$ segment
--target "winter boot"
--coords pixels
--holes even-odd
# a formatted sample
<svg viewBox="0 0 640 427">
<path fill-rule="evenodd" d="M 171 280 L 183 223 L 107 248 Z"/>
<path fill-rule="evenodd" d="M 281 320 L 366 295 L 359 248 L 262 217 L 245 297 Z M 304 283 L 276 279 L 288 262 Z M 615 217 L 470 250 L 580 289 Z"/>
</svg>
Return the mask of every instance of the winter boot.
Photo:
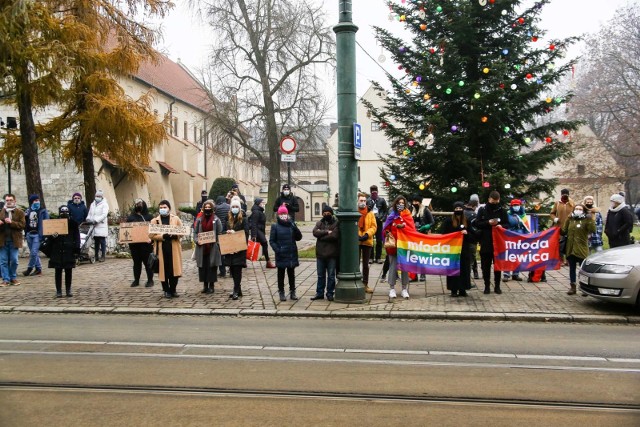
<svg viewBox="0 0 640 427">
<path fill-rule="evenodd" d="M 23 270 L 23 275 L 26 276 L 32 275 L 31 274 L 33 270 L 34 269 L 30 267 L 28 268 L 24 271 Z"/>
<path fill-rule="evenodd" d="M 209 284 L 206 282 L 204 282 L 203 285 L 203 290 L 200 292 L 204 294 L 209 293 Z"/>
<path fill-rule="evenodd" d="M 299 299 L 296 294 L 296 293 L 295 289 L 294 289 L 290 291 L 290 299 L 295 301 Z"/>
<path fill-rule="evenodd" d="M 280 301 L 285 302 L 283 301 L 287 301 L 286 300 L 285 292 L 282 290 L 279 291 L 279 292 L 279 297 Z"/>
<path fill-rule="evenodd" d="M 66 296 L 69 297 L 73 297 L 73 295 L 71 289 L 71 285 L 69 284 L 70 285 L 65 285 L 66 291 Z"/>
<path fill-rule="evenodd" d="M 365 289 L 365 293 L 372 293 L 374 292 L 373 289 L 372 289 L 367 285 L 369 284 L 365 284 L 364 289 Z"/>
<path fill-rule="evenodd" d="M 568 295 L 572 295 L 576 294 L 577 291 L 576 290 L 577 287 L 575 283 L 571 283 L 570 286 L 570 290 L 568 291 L 567 292 Z"/>
</svg>

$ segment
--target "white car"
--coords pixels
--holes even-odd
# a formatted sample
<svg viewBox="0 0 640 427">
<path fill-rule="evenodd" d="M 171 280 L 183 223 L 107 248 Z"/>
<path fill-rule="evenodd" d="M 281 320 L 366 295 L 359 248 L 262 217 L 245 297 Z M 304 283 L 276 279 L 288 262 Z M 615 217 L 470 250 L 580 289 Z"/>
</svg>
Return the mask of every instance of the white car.
<svg viewBox="0 0 640 427">
<path fill-rule="evenodd" d="M 578 282 L 581 291 L 589 295 L 602 300 L 636 305 L 640 308 L 640 244 L 632 244 L 595 253 L 589 256 L 583 261 L 578 274 Z"/>
</svg>

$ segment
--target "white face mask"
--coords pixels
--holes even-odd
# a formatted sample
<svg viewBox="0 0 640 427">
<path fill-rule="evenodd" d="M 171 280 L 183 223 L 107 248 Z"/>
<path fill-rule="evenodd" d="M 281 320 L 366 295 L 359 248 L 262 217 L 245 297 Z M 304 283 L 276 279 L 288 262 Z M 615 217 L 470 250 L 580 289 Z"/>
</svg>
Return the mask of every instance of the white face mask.
<svg viewBox="0 0 640 427">
<path fill-rule="evenodd" d="M 287 216 L 289 215 L 283 214 L 282 215 L 278 215 L 279 219 L 283 221 L 287 221 L 289 217 Z"/>
<path fill-rule="evenodd" d="M 95 197 L 95 201 L 98 203 L 100 203 L 103 199 L 103 197 Z"/>
<path fill-rule="evenodd" d="M 358 206 L 359 209 L 362 209 L 366 207 L 366 203 L 362 202 L 363 203 L 359 203 Z"/>
<path fill-rule="evenodd" d="M 240 210 L 239 208 L 235 207 L 233 208 L 231 208 L 231 212 L 234 214 L 238 214 Z"/>
<path fill-rule="evenodd" d="M 167 216 L 169 213 L 169 209 L 167 208 L 160 208 L 159 211 L 160 215 L 165 216 Z"/>
<path fill-rule="evenodd" d="M 574 216 L 578 217 L 583 215 L 584 214 L 583 210 L 579 209 L 575 209 L 574 212 Z"/>
<path fill-rule="evenodd" d="M 512 208 L 514 212 L 520 212 L 521 207 L 519 206 L 513 206 Z"/>
<path fill-rule="evenodd" d="M 290 194 L 290 191 L 288 190 L 284 190 L 283 193 L 286 197 L 287 196 Z"/>
</svg>

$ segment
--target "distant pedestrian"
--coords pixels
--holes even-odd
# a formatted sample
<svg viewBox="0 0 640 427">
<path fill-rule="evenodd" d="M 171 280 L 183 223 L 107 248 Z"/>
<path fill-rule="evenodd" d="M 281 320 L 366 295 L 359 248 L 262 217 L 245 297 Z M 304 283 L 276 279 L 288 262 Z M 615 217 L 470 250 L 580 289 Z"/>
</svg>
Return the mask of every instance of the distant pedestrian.
<svg viewBox="0 0 640 427">
<path fill-rule="evenodd" d="M 398 229 L 407 229 L 404 231 L 411 231 L 416 232 L 415 227 L 411 213 L 408 207 L 407 199 L 403 196 L 398 196 L 393 202 L 388 216 L 383 226 L 383 235 L 392 234 L 396 242 L 398 237 L 397 232 Z M 395 289 L 395 284 L 398 277 L 397 254 L 397 247 L 392 248 L 386 248 L 387 256 L 389 260 L 389 265 L 388 282 L 390 287 L 389 296 L 390 299 L 395 299 L 397 296 Z M 402 270 L 401 275 L 402 290 L 401 294 L 403 298 L 408 299 L 410 298 L 408 291 L 409 279 L 408 272 Z"/>
<path fill-rule="evenodd" d="M 80 225 L 86 220 L 88 213 L 88 208 L 85 203 L 82 197 L 81 193 L 77 192 L 72 195 L 72 199 L 67 202 L 67 206 L 69 209 L 70 214 L 70 218 Z"/>
<path fill-rule="evenodd" d="M 373 289 L 368 286 L 369 278 L 369 259 L 370 259 L 373 247 L 373 238 L 377 230 L 375 217 L 371 209 L 372 203 L 367 207 L 367 196 L 363 193 L 359 193 L 357 202 L 360 215 L 358 222 L 358 230 L 359 252 L 362 268 L 362 279 L 366 293 L 373 293 Z"/>
<path fill-rule="evenodd" d="M 276 200 L 273 207 L 273 212 L 277 212 L 283 204 L 285 206 L 289 215 L 291 221 L 295 222 L 295 218 L 296 214 L 299 210 L 298 202 L 296 198 L 292 193 L 289 184 L 284 184 L 282 187 L 282 191 L 280 195 Z"/>
<path fill-rule="evenodd" d="M 574 207 L 573 214 L 565 222 L 561 231 L 562 235 L 567 236 L 566 249 L 566 256 L 569 263 L 570 289 L 567 294 L 571 295 L 576 294 L 576 284 L 577 280 L 576 273 L 576 269 L 589 254 L 588 240 L 590 234 L 596 232 L 596 226 L 591 214 L 587 213 L 586 206 L 579 204 Z"/>
<path fill-rule="evenodd" d="M 25 225 L 25 214 L 20 208 L 16 207 L 16 200 L 15 195 L 9 193 L 5 195 L 4 200 L 5 204 L 0 213 L 0 270 L 2 277 L 1 288 L 9 285 L 16 286 L 21 284 L 17 279 L 18 254 L 23 244 L 23 232 Z"/>
<path fill-rule="evenodd" d="M 491 265 L 494 264 L 494 289 L 496 294 L 503 293 L 500 286 L 501 272 L 495 268 L 493 248 L 493 240 L 492 235 L 494 227 L 508 226 L 509 221 L 505 210 L 500 204 L 500 194 L 494 190 L 489 195 L 489 199 L 487 204 L 479 208 L 476 218 L 472 225 L 480 231 L 480 244 L 481 266 L 484 284 L 484 294 L 490 294 L 491 290 L 491 285 L 490 281 L 491 275 Z"/>
<path fill-rule="evenodd" d="M 241 202 L 241 208 L 243 212 L 247 213 L 248 208 L 246 200 L 246 198 L 241 192 L 238 183 L 234 183 L 232 186 L 231 190 L 235 192 L 236 195 L 240 198 Z"/>
<path fill-rule="evenodd" d="M 595 222 L 596 227 L 596 231 L 589 236 L 589 249 L 590 253 L 602 251 L 603 249 L 603 241 L 602 237 L 604 229 L 604 224 L 603 217 L 598 207 L 594 205 L 594 200 L 595 200 L 593 196 L 585 196 L 582 203 L 586 210 L 586 214 L 591 214 L 591 215 Z"/>
<path fill-rule="evenodd" d="M 289 212 L 286 206 L 282 205 L 277 211 L 277 218 L 275 223 L 271 227 L 269 243 L 274 251 L 277 269 L 278 287 L 280 301 L 286 301 L 284 286 L 284 281 L 285 271 L 288 277 L 290 294 L 290 300 L 298 300 L 295 287 L 295 269 L 299 264 L 297 247 L 296 242 L 302 240 L 302 234 L 290 217 Z"/>
<path fill-rule="evenodd" d="M 159 280 L 161 281 L 165 298 L 174 298 L 179 296 L 176 291 L 178 282 L 182 274 L 182 250 L 180 242 L 180 236 L 168 233 L 164 234 L 150 233 L 149 237 L 154 243 L 154 251 L 157 251 L 159 262 Z M 168 200 L 163 200 L 159 202 L 159 215 L 150 222 L 156 224 L 180 226 L 182 225 L 180 218 L 170 213 L 171 206 Z"/>
<path fill-rule="evenodd" d="M 90 206 L 86 221 L 86 222 L 94 226 L 93 237 L 95 244 L 95 257 L 98 262 L 104 262 L 106 255 L 106 239 L 108 236 L 108 221 L 109 207 L 106 200 L 104 200 L 104 194 L 102 190 L 98 190 L 93 201 Z"/>
<path fill-rule="evenodd" d="M 336 281 L 336 267 L 340 251 L 339 228 L 338 220 L 334 216 L 334 212 L 332 208 L 325 204 L 322 210 L 322 219 L 317 222 L 313 230 L 313 235 L 317 238 L 316 245 L 317 280 L 316 293 L 310 300 L 320 300 L 324 298 L 326 288 L 326 296 L 329 301 L 333 301 Z"/>
<path fill-rule="evenodd" d="M 228 214 L 230 210 L 230 206 L 227 202 L 225 196 L 218 196 L 216 199 L 216 215 L 221 222 L 224 231 L 226 230 L 227 224 Z M 222 261 L 219 267 L 219 272 L 218 276 L 222 278 L 226 277 L 226 270 L 225 259 L 226 258 L 222 257 Z"/>
<path fill-rule="evenodd" d="M 147 280 L 144 287 L 151 287 L 154 285 L 153 278 L 154 273 L 147 263 L 149 256 L 153 251 L 152 242 L 150 238 L 147 242 L 130 243 L 129 247 L 133 262 L 133 273 L 134 279 L 130 286 L 135 287 L 139 286 L 143 265 L 145 269 Z M 133 209 L 126 221 L 130 223 L 149 223 L 152 219 L 147 206 L 146 202 L 141 199 L 135 199 Z"/>
<path fill-rule="evenodd" d="M 377 185 L 370 185 L 370 198 L 366 203 L 371 206 L 371 210 L 376 220 L 375 248 L 372 258 L 372 262 L 381 263 L 384 238 L 382 232 L 382 226 L 387 217 L 389 208 L 387 202 L 384 198 L 380 197 Z M 336 198 L 337 200 L 337 193 Z"/>
<path fill-rule="evenodd" d="M 56 298 L 62 297 L 62 275 L 64 270 L 65 280 L 65 289 L 67 297 L 72 297 L 72 272 L 76 265 L 76 257 L 80 251 L 80 235 L 78 225 L 74 220 L 70 219 L 70 215 L 69 208 L 65 205 L 59 206 L 59 218 L 67 220 L 67 235 L 61 235 L 55 233 L 50 236 L 51 244 L 48 267 L 55 269 L 55 276 Z"/>
<path fill-rule="evenodd" d="M 235 301 L 242 296 L 241 282 L 242 280 L 242 269 L 247 267 L 246 260 L 246 249 L 225 256 L 225 264 L 229 266 L 234 285 L 233 292 L 228 296 Z M 248 239 L 249 235 L 249 228 L 248 221 L 242 210 L 240 200 L 236 199 L 231 202 L 229 214 L 228 212 L 227 226 L 224 231 L 228 234 L 239 233 L 244 233 L 245 243 Z"/>
<path fill-rule="evenodd" d="M 35 275 L 42 275 L 42 267 L 39 252 L 41 243 L 43 239 L 43 221 L 51 218 L 47 210 L 41 206 L 39 195 L 33 194 L 29 196 L 29 207 L 25 212 L 25 226 L 24 231 L 30 253 L 27 269 L 23 273 L 24 276 Z"/>
<path fill-rule="evenodd" d="M 631 233 L 634 223 L 633 214 L 625 202 L 624 196 L 619 194 L 615 194 L 610 197 L 611 206 L 608 212 L 604 231 L 608 238 L 610 247 L 613 248 L 631 244 Z"/>
<path fill-rule="evenodd" d="M 470 275 L 471 267 L 469 253 L 469 245 L 467 240 L 471 235 L 469 231 L 470 227 L 467 218 L 464 214 L 464 202 L 454 202 L 453 215 L 445 219 L 441 228 L 443 234 L 447 234 L 459 231 L 463 234 L 463 239 L 462 250 L 460 256 L 460 272 L 458 276 L 446 276 L 446 287 L 451 293 L 451 297 L 467 297 L 467 292 L 471 287 Z"/>
<path fill-rule="evenodd" d="M 260 243 L 262 248 L 262 252 L 266 262 L 266 268 L 276 268 L 275 264 L 270 260 L 268 247 L 269 249 L 268 241 L 266 237 L 266 227 L 265 202 L 263 198 L 256 198 L 251 211 L 251 215 L 249 219 L 251 233 L 250 234 L 251 240 Z"/>
<path fill-rule="evenodd" d="M 208 194 L 207 190 L 202 190 L 201 193 L 201 199 L 197 202 L 195 210 L 196 212 L 196 218 L 194 218 L 194 225 L 196 220 L 198 215 L 202 212 L 202 208 L 205 201 L 209 200 Z"/>
<path fill-rule="evenodd" d="M 196 220 L 194 228 L 194 239 L 196 244 L 195 251 L 195 257 L 198 268 L 199 276 L 199 281 L 203 283 L 203 288 L 202 293 L 208 294 L 214 292 L 214 287 L 217 280 L 217 271 L 222 262 L 222 258 L 219 245 L 219 237 L 223 230 L 222 224 L 220 220 L 216 215 L 215 203 L 211 200 L 206 200 L 202 206 L 202 215 Z M 200 235 L 205 232 L 215 232 L 215 242 L 209 243 L 200 243 Z"/>
</svg>

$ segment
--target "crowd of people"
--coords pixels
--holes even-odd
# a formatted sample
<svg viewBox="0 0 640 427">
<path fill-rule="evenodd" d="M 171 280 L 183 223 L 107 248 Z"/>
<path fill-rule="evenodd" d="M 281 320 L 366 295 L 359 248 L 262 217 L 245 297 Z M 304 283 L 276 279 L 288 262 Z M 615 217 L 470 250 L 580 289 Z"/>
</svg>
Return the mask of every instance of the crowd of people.
<svg viewBox="0 0 640 427">
<path fill-rule="evenodd" d="M 522 280 L 521 271 L 497 271 L 494 264 L 492 228 L 501 227 L 517 233 L 534 233 L 522 200 L 513 197 L 505 208 L 498 191 L 492 191 L 482 206 L 478 195 L 472 195 L 467 203 L 457 202 L 452 205 L 453 213 L 436 228 L 432 213 L 420 195 L 398 196 L 389 204 L 379 194 L 377 186 L 372 185 L 369 193 L 358 193 L 357 205 L 360 216 L 357 223 L 362 280 L 366 294 L 374 292 L 369 285 L 370 264 L 383 262 L 382 250 L 386 251 L 381 279 L 389 284 L 389 299 L 396 299 L 396 284 L 399 278 L 402 298 L 409 299 L 409 283 L 423 278 L 399 270 L 396 247 L 398 228 L 420 233 L 449 233 L 460 231 L 463 236 L 459 275 L 447 277 L 446 285 L 452 297 L 465 297 L 472 286 L 471 277 L 479 279 L 477 258 L 478 248 L 485 294 L 502 293 L 501 282 Z M 192 225 L 195 247 L 193 254 L 203 295 L 213 293 L 218 279 L 229 273 L 233 280 L 233 290 L 228 297 L 234 300 L 241 298 L 243 269 L 247 267 L 246 250 L 222 255 L 219 239 L 224 234 L 243 233 L 245 242 L 250 240 L 261 247 L 267 268 L 276 268 L 279 301 L 286 301 L 285 275 L 288 281 L 290 300 L 297 300 L 295 270 L 299 264 L 297 243 L 303 237 L 294 219 L 300 207 L 288 184 L 283 185 L 281 193 L 272 206 L 276 219 L 267 238 L 264 198 L 256 198 L 250 211 L 238 186 L 234 184 L 227 194 L 213 200 L 204 190 L 196 208 L 197 214 Z M 81 248 L 80 225 L 91 225 L 97 262 L 105 262 L 109 207 L 100 189 L 88 208 L 78 192 L 67 203 L 58 208 L 58 218 L 67 220 L 66 234 L 43 235 L 43 222 L 51 217 L 41 205 L 39 194 L 28 196 L 29 207 L 24 211 L 17 206 L 15 194 L 5 194 L 0 212 L 0 249 L 1 287 L 21 285 L 17 275 L 19 251 L 26 239 L 30 254 L 24 276 L 42 275 L 41 251 L 49 257 L 48 267 L 55 270 L 56 297 L 62 297 L 62 277 L 64 272 L 66 297 L 72 297 L 72 274 Z M 569 267 L 569 295 L 576 294 L 576 269 L 590 253 L 602 250 L 604 233 L 611 248 L 630 244 L 634 221 L 633 213 L 620 193 L 612 195 L 606 218 L 595 205 L 593 196 L 586 196 L 578 203 L 571 198 L 569 190 L 563 189 L 550 214 L 551 226 L 560 228 L 560 250 L 563 263 Z M 150 233 L 147 242 L 129 243 L 133 267 L 132 287 L 139 287 L 143 268 L 146 275 L 145 287 L 153 287 L 156 273 L 166 298 L 176 298 L 179 279 L 183 274 L 181 235 Z M 317 287 L 311 300 L 334 299 L 340 251 L 340 233 L 338 221 L 332 208 L 326 204 L 322 210 L 322 219 L 315 224 L 312 234 L 316 239 Z M 181 218 L 172 213 L 170 201 L 162 200 L 158 206 L 158 215 L 153 218 L 145 201 L 136 199 L 126 222 L 182 226 Z M 275 263 L 269 255 L 269 246 L 273 252 Z M 201 237 L 210 236 L 213 231 L 215 239 Z"/>
</svg>

